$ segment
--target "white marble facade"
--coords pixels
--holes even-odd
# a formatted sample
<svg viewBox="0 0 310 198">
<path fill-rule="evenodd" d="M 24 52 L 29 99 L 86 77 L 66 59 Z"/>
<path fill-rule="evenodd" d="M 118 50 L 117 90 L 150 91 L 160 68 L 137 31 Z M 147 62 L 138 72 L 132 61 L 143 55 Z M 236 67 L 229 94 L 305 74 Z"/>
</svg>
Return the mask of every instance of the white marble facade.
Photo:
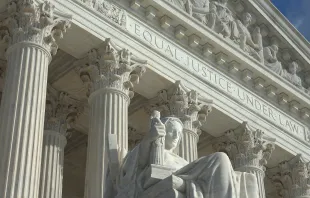
<svg viewBox="0 0 310 198">
<path fill-rule="evenodd" d="M 0 123 L 0 198 L 220 198 L 310 198 L 310 90 L 310 45 L 277 10 L 270 1 L 238 0 L 30 0 L 7 0 L 0 3 L 1 16 L 0 21 L 0 88 L 1 94 Z"/>
</svg>

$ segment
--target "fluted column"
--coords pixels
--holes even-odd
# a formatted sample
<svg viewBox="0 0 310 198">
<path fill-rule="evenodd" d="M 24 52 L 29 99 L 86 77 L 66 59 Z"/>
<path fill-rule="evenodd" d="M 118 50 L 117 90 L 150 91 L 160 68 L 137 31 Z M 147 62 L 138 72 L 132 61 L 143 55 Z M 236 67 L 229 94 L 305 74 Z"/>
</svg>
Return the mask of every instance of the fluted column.
<svg viewBox="0 0 310 198">
<path fill-rule="evenodd" d="M 223 151 L 227 153 L 231 160 L 235 171 L 245 172 L 254 174 L 256 176 L 259 190 L 259 197 L 264 198 L 266 197 L 264 181 L 267 161 L 270 157 L 272 152 L 274 149 L 274 145 L 275 139 L 269 138 L 265 136 L 263 132 L 259 130 L 255 130 L 251 129 L 249 125 L 245 122 L 240 125 L 240 126 L 233 130 L 226 132 L 224 136 L 219 138 L 218 142 L 212 146 L 218 151 Z"/>
<path fill-rule="evenodd" d="M 179 146 L 179 156 L 180 156 L 189 162 L 191 162 L 197 159 L 198 157 L 197 142 L 198 144 L 199 138 L 199 134 L 195 133 L 194 131 L 183 128 L 183 136 Z"/>
<path fill-rule="evenodd" d="M 62 196 L 63 169 L 64 157 L 64 148 L 67 142 L 66 136 L 56 131 L 52 130 L 44 130 L 43 148 L 42 159 L 41 170 L 40 185 L 40 189 L 39 198 L 61 198 Z"/>
<path fill-rule="evenodd" d="M 202 125 L 206 122 L 206 117 L 211 111 L 211 100 L 204 100 L 207 104 L 201 104 L 198 100 L 199 96 L 197 92 L 189 89 L 182 85 L 180 81 L 176 81 L 168 90 L 163 90 L 159 92 L 158 97 L 150 100 L 149 111 L 156 110 L 160 111 L 163 116 L 174 116 L 179 118 L 182 122 L 184 126 L 183 131 L 183 135 L 178 149 L 176 152 L 179 156 L 183 158 L 189 162 L 196 160 L 198 156 L 197 144 L 199 140 L 199 136 L 201 133 L 200 129 Z"/>
<path fill-rule="evenodd" d="M 41 167 L 40 181 L 39 198 L 61 198 L 62 194 L 63 184 L 62 186 L 63 178 L 64 148 L 67 142 L 66 137 L 73 125 L 78 115 L 78 112 L 81 111 L 81 105 L 76 101 L 70 98 L 68 94 L 54 90 L 50 87 L 48 87 L 45 116 L 44 130 L 43 141 L 43 147 Z"/>
<path fill-rule="evenodd" d="M 300 154 L 289 160 L 283 161 L 277 165 L 279 166 L 267 170 L 267 175 L 272 181 L 277 191 L 277 196 L 284 198 L 310 198 L 310 162 L 305 161 Z"/>
<path fill-rule="evenodd" d="M 80 74 L 82 79 L 89 79 L 91 82 L 91 87 L 89 99 L 90 111 L 90 123 L 88 141 L 88 152 L 86 174 L 86 182 L 85 197 L 90 198 L 103 198 L 105 195 L 105 189 L 108 166 L 112 182 L 115 178 L 122 159 L 126 155 L 128 148 L 128 108 L 130 99 L 133 95 L 133 83 L 138 83 L 140 77 L 144 72 L 144 68 L 139 66 L 131 60 L 131 54 L 126 49 L 118 49 L 108 38 L 105 42 L 102 54 L 97 50 L 92 50 L 89 54 L 89 66 L 81 69 Z"/>
<path fill-rule="evenodd" d="M 0 23 L 0 29 L 8 31 L 5 39 L 8 43 L 7 56 L 7 69 L 5 85 L 2 97 L 2 103 L 0 111 L 0 143 L 1 147 L 0 152 L 0 198 L 37 198 L 39 190 L 39 181 L 42 150 L 44 117 L 48 66 L 51 60 L 51 54 L 57 53 L 57 45 L 53 36 L 61 36 L 63 31 L 68 27 L 68 23 L 63 20 L 55 20 L 53 13 L 54 7 L 47 1 L 37 4 L 31 0 L 12 0 L 7 4 L 8 18 Z"/>
</svg>

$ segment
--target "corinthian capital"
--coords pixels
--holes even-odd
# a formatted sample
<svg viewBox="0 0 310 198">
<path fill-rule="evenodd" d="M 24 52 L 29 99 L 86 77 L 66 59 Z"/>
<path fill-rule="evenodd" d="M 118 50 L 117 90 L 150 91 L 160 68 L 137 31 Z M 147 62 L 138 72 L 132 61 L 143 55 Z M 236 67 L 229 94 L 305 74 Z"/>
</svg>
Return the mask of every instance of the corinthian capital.
<svg viewBox="0 0 310 198">
<path fill-rule="evenodd" d="M 300 154 L 290 160 L 281 162 L 277 167 L 268 170 L 268 176 L 273 182 L 276 187 L 279 196 L 285 198 L 295 198 L 310 197 L 310 163 L 305 161 Z"/>
<path fill-rule="evenodd" d="M 2 26 L 2 34 L 7 36 L 1 38 L 4 39 L 11 45 L 22 42 L 30 42 L 35 43 L 44 47 L 53 54 L 57 53 L 58 46 L 55 41 L 55 37 L 63 38 L 63 33 L 67 31 L 65 30 L 70 27 L 69 16 L 66 19 L 55 16 L 54 11 L 54 5 L 48 0 L 46 0 L 42 3 L 37 3 L 33 0 L 9 0 L 7 7 L 7 17 L 1 22 L 0 27 Z"/>
<path fill-rule="evenodd" d="M 91 50 L 88 54 L 88 63 L 84 66 L 80 67 L 78 70 L 81 78 L 84 83 L 88 83 L 90 91 L 91 92 L 104 88 L 105 89 L 113 89 L 121 91 L 127 94 L 131 99 L 134 93 L 133 90 L 134 84 L 138 84 L 140 78 L 144 73 L 146 71 L 145 67 L 146 61 L 142 61 L 134 58 L 132 54 L 129 50 L 120 48 L 113 43 L 112 43 L 110 39 L 106 39 L 103 49 L 95 49 Z"/>
<path fill-rule="evenodd" d="M 77 118 L 83 109 L 83 108 L 82 104 L 78 101 L 77 101 L 70 97 L 67 93 L 63 92 L 59 92 L 55 90 L 50 87 L 48 87 L 46 104 L 45 119 L 45 127 L 44 125 L 45 130 L 50 130 L 58 132 L 64 135 L 68 135 L 68 133 L 67 133 L 69 129 L 73 129 L 75 126 L 75 122 Z"/>
<path fill-rule="evenodd" d="M 156 98 L 151 99 L 147 107 L 146 108 L 148 112 L 155 110 L 160 111 L 163 116 L 174 116 L 180 118 L 184 125 L 184 128 L 195 132 L 200 133 L 200 128 L 206 121 L 207 116 L 211 112 L 212 108 L 211 103 L 212 105 L 212 100 L 205 100 L 206 104 L 202 104 L 200 101 L 201 97 L 199 95 L 196 91 L 187 89 L 180 81 L 176 81 L 168 90 L 161 90 Z"/>
<path fill-rule="evenodd" d="M 243 171 L 251 167 L 259 169 L 265 172 L 265 166 L 270 158 L 275 146 L 274 145 L 275 139 L 269 138 L 260 130 L 254 130 L 249 126 L 247 122 L 243 122 L 240 126 L 235 129 L 227 131 L 224 136 L 220 137 L 214 145 L 215 150 L 222 151 L 226 152 L 231 159 L 235 169 L 241 171 Z"/>
</svg>

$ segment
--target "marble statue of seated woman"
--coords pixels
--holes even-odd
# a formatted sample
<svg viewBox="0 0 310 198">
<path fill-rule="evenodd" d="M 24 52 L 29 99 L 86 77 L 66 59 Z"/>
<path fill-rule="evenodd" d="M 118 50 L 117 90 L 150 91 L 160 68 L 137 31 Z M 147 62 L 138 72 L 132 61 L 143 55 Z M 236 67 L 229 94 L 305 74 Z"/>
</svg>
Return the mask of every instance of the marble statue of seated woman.
<svg viewBox="0 0 310 198">
<path fill-rule="evenodd" d="M 198 159 L 191 164 L 173 152 L 178 146 L 182 137 L 183 125 L 179 118 L 171 117 L 160 119 L 156 117 L 152 119 L 150 132 L 146 135 L 142 142 L 129 152 L 123 162 L 117 184 L 117 194 L 116 198 L 144 198 L 143 191 L 152 191 L 147 198 L 156 197 L 180 197 L 162 193 L 160 196 L 151 196 L 162 190 L 161 188 L 152 188 L 164 180 L 156 181 L 156 184 L 148 185 L 151 176 L 150 170 L 156 162 L 160 164 L 155 165 L 157 168 L 154 173 L 156 173 L 155 177 L 166 174 L 170 171 L 167 177 L 176 177 L 184 183 L 184 191 L 181 197 L 192 198 L 258 198 L 258 190 L 257 179 L 253 174 L 247 173 L 235 172 L 227 155 L 220 152 Z"/>
</svg>

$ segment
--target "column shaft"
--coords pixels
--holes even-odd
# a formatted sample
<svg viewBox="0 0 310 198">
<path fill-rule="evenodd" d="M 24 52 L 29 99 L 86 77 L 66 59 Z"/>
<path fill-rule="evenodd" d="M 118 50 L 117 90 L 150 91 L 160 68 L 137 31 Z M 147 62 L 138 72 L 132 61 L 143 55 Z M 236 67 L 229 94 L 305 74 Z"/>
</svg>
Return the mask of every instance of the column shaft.
<svg viewBox="0 0 310 198">
<path fill-rule="evenodd" d="M 117 134 L 118 140 L 117 139 L 118 145 L 123 145 L 123 148 L 119 148 L 120 153 L 127 152 L 128 144 L 128 113 L 129 97 L 120 91 L 111 89 L 101 89 L 93 93 L 90 97 L 89 101 L 91 109 L 90 122 L 90 128 L 88 140 L 88 154 L 86 178 L 86 197 L 90 198 L 94 197 L 99 198 L 104 198 L 105 186 L 108 164 L 108 158 L 107 154 L 108 150 L 108 134 Z"/>
<path fill-rule="evenodd" d="M 58 132 L 54 131 L 46 130 L 44 132 L 43 144 L 42 163 L 41 168 L 40 185 L 39 198 L 62 198 L 62 188 L 63 174 L 64 152 L 64 148 L 66 144 L 66 137 Z"/>
<path fill-rule="evenodd" d="M 1 144 L 0 157 L 1 161 L 0 166 L 0 198 L 23 198 L 38 197 L 39 187 L 39 180 L 41 161 L 43 132 L 47 79 L 48 66 L 51 57 L 48 51 L 41 47 L 35 44 L 29 44 L 19 43 L 8 49 L 8 64 L 6 81 L 2 98 L 2 103 L 0 111 L 0 146 Z"/>
<path fill-rule="evenodd" d="M 179 156 L 183 158 L 189 162 L 191 162 L 195 161 L 198 157 L 197 147 L 198 139 L 199 138 L 197 134 L 191 130 L 187 129 L 183 129 L 183 136 L 179 146 Z"/>
</svg>

